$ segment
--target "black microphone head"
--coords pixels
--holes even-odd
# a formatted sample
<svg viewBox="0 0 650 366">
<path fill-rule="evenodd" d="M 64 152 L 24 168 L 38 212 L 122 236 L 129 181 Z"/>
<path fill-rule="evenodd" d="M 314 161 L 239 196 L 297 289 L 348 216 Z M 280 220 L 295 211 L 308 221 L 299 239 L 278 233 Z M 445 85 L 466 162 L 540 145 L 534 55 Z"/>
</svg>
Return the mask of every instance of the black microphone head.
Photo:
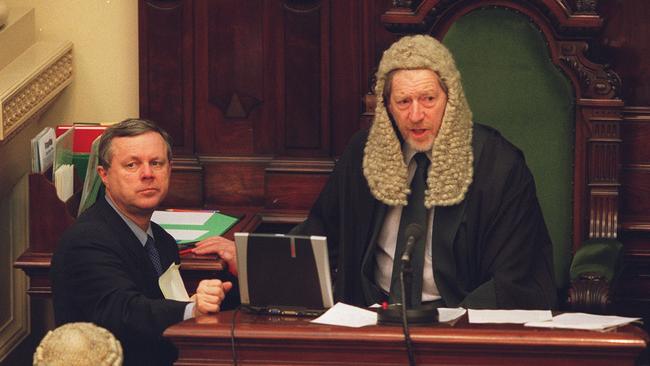
<svg viewBox="0 0 650 366">
<path fill-rule="evenodd" d="M 406 238 L 413 237 L 416 241 L 424 234 L 424 230 L 422 226 L 420 224 L 416 223 L 412 223 L 407 226 L 405 231 L 406 237 Z"/>
</svg>

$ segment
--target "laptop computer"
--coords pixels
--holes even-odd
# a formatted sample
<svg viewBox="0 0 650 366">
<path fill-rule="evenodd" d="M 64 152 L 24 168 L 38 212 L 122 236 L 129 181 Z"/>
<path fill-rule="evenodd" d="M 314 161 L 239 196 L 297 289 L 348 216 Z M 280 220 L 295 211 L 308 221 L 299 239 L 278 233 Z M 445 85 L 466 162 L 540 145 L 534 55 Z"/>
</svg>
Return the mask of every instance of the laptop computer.
<svg viewBox="0 0 650 366">
<path fill-rule="evenodd" d="M 277 234 L 243 233 L 235 233 L 235 242 L 237 253 L 238 274 L 241 304 L 245 309 L 262 314 L 308 316 L 318 316 L 333 305 L 330 271 L 326 238 L 322 236 L 304 236 Z"/>
</svg>

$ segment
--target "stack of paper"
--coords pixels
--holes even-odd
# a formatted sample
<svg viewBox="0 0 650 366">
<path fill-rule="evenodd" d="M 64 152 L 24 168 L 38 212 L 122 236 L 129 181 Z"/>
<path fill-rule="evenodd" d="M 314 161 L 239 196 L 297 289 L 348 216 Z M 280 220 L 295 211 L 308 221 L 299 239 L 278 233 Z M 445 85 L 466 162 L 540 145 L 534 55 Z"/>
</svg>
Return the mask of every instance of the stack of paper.
<svg viewBox="0 0 650 366">
<path fill-rule="evenodd" d="M 73 195 L 74 191 L 74 166 L 71 164 L 65 164 L 58 167 L 54 174 L 54 181 L 57 195 L 61 201 L 65 202 Z"/>
<path fill-rule="evenodd" d="M 351 327 L 361 327 L 377 324 L 377 313 L 372 311 L 339 302 L 319 317 L 313 320 L 313 323 Z M 442 323 L 452 322 L 465 314 L 466 310 L 462 308 L 438 308 L 439 322 Z M 370 307 L 375 309 L 381 305 L 375 304 Z"/>
<path fill-rule="evenodd" d="M 552 312 L 549 310 L 486 310 L 468 309 L 468 317 L 469 323 L 480 324 L 497 324 L 501 323 L 520 324 L 535 321 L 544 321 L 552 319 Z"/>
<path fill-rule="evenodd" d="M 640 318 L 601 315 L 597 315 L 584 313 L 564 313 L 546 321 L 527 322 L 524 326 L 531 327 L 559 328 L 568 329 L 597 330 L 602 331 L 621 326 L 640 320 Z"/>
</svg>

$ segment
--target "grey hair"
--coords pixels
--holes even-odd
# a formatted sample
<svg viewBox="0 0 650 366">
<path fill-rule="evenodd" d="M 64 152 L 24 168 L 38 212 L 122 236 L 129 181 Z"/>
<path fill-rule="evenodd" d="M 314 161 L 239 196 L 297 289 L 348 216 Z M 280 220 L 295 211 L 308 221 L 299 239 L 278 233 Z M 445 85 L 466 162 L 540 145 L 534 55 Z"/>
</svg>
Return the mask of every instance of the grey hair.
<svg viewBox="0 0 650 366">
<path fill-rule="evenodd" d="M 111 144 L 113 139 L 117 137 L 129 137 L 141 135 L 148 132 L 155 132 L 161 135 L 167 146 L 167 157 L 170 162 L 172 159 L 172 141 L 167 132 L 150 120 L 144 119 L 133 119 L 127 119 L 109 127 L 104 132 L 100 138 L 98 150 L 98 164 L 105 169 L 109 169 L 112 158 Z"/>
</svg>

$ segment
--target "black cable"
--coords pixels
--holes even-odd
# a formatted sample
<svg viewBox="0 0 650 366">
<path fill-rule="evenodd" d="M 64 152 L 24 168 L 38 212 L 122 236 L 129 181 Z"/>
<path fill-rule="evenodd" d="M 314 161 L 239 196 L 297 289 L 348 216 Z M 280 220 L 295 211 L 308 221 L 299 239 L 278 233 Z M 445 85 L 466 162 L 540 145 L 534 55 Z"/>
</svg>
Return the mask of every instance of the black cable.
<svg viewBox="0 0 650 366">
<path fill-rule="evenodd" d="M 235 332 L 236 318 L 239 313 L 241 306 L 238 306 L 235 310 L 232 317 L 231 324 L 230 334 L 231 336 L 231 348 L 233 363 L 234 366 L 237 366 L 237 353 L 235 341 Z"/>
<path fill-rule="evenodd" d="M 405 341 L 406 346 L 409 360 L 409 365 L 414 366 L 416 365 L 414 357 L 410 335 L 407 316 L 405 288 L 404 275 L 404 267 L 400 272 L 400 280 L 402 304 L 401 308 L 402 312 L 402 324 Z"/>
</svg>

